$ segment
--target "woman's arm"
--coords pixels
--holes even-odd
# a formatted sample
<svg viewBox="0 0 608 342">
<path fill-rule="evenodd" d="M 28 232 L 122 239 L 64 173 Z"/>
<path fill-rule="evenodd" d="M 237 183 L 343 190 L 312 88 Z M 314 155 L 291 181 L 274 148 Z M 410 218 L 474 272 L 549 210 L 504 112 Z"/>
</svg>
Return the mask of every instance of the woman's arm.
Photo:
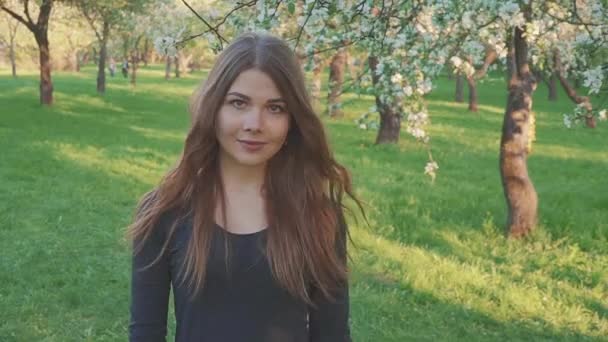
<svg viewBox="0 0 608 342">
<path fill-rule="evenodd" d="M 346 280 L 338 289 L 335 293 L 335 301 L 331 301 L 323 296 L 322 292 L 313 290 L 311 294 L 311 299 L 317 304 L 316 308 L 309 307 L 309 328 L 310 342 L 351 342 L 349 319 L 349 286 Z M 339 232 L 339 238 L 337 241 L 337 251 L 341 261 L 347 263 L 347 251 L 346 247 L 347 243 L 347 226 L 345 222 L 342 210 L 338 210 Z"/>
<path fill-rule="evenodd" d="M 170 274 L 169 263 L 166 251 L 157 262 L 144 270 L 140 270 L 156 259 L 160 252 L 164 242 L 164 236 L 162 228 L 163 224 L 159 224 L 151 233 L 144 243 L 143 247 L 139 253 L 133 256 L 132 263 L 132 271 L 129 337 L 130 342 L 166 342 L 167 324 L 168 302 L 170 290 Z M 136 245 L 141 241 L 135 241 Z"/>
</svg>

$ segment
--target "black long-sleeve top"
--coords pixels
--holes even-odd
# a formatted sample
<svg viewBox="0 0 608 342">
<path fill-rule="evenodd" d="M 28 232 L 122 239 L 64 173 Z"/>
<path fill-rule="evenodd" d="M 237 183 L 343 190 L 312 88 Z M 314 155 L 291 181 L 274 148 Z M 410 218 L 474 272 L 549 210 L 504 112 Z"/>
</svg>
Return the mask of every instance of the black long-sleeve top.
<svg viewBox="0 0 608 342">
<path fill-rule="evenodd" d="M 164 217 L 145 242 L 142 251 L 133 257 L 129 334 L 129 342 L 149 342 L 166 341 L 168 306 L 170 287 L 173 287 L 176 322 L 176 342 L 334 342 L 351 341 L 349 325 L 349 299 L 348 284 L 340 289 L 334 302 L 326 299 L 322 294 L 311 289 L 312 300 L 317 304 L 316 309 L 295 298 L 282 288 L 273 277 L 267 259 L 263 253 L 267 230 L 249 234 L 233 234 L 216 225 L 210 251 L 204 287 L 194 301 L 189 301 L 189 291 L 185 282 L 182 286 L 179 270 L 184 257 L 192 226 L 191 219 L 183 220 L 178 226 L 162 258 L 150 268 L 139 271 L 158 256 L 164 243 L 170 220 Z M 230 244 L 230 273 L 226 271 L 224 239 L 228 239 Z"/>
</svg>

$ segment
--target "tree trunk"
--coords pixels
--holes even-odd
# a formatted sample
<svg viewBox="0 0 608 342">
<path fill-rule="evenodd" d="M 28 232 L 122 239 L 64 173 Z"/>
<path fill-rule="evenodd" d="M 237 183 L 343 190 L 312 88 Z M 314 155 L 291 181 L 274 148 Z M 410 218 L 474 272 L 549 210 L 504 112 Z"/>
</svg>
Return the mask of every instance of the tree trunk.
<svg viewBox="0 0 608 342">
<path fill-rule="evenodd" d="M 514 49 L 509 49 L 511 50 L 508 50 L 506 58 L 507 58 L 507 63 L 506 61 L 507 69 L 506 81 L 508 84 L 512 78 L 514 70 L 516 67 L 514 64 L 515 59 L 514 54 Z"/>
<path fill-rule="evenodd" d="M 527 163 L 528 146 L 531 122 L 532 94 L 536 87 L 536 82 L 530 71 L 527 60 L 528 54 L 528 47 L 523 35 L 523 29 L 515 28 L 513 41 L 508 45 L 513 59 L 511 73 L 512 77 L 509 83 L 507 105 L 503 122 L 500 149 L 500 171 L 503 189 L 508 208 L 508 214 L 506 230 L 508 235 L 515 237 L 525 236 L 534 229 L 537 221 L 537 194 L 528 174 Z"/>
<path fill-rule="evenodd" d="M 317 55 L 313 56 L 314 60 L 314 67 L 312 71 L 313 75 L 312 74 L 311 89 L 311 96 L 316 107 L 320 104 L 321 82 L 321 75 L 323 68 L 323 61 L 321 57 Z"/>
<path fill-rule="evenodd" d="M 555 72 L 552 72 L 550 77 L 547 83 L 549 92 L 548 95 L 548 100 L 551 101 L 557 101 L 558 97 L 557 92 L 557 78 L 555 74 Z"/>
<path fill-rule="evenodd" d="M 37 21 L 33 22 L 27 13 L 27 19 L 7 8 L 3 6 L 2 10 L 6 12 L 14 18 L 25 25 L 33 34 L 38 46 L 39 50 L 40 80 L 39 89 L 40 87 L 40 102 L 44 105 L 52 105 L 53 101 L 53 86 L 51 76 L 51 66 L 49 46 L 48 35 L 48 24 L 53 4 L 53 0 L 46 0 L 39 3 L 39 11 Z M 26 1 L 25 6 L 28 5 Z"/>
<path fill-rule="evenodd" d="M 92 50 L 92 56 L 91 56 L 93 60 L 93 63 L 96 65 L 98 65 L 98 53 L 95 47 L 93 47 Z"/>
<path fill-rule="evenodd" d="M 15 42 L 17 31 L 20 25 L 17 21 L 10 20 L 7 22 L 9 31 L 9 58 L 11 65 L 12 78 L 17 78 L 16 69 L 16 56 L 15 49 L 16 45 Z"/>
<path fill-rule="evenodd" d="M 401 116 L 399 110 L 381 101 L 379 96 L 375 96 L 376 106 L 380 114 L 380 128 L 376 140 L 376 144 L 380 144 L 397 143 L 399 139 L 401 122 Z M 375 72 L 378 61 L 376 56 L 371 56 L 367 59 L 372 73 L 372 79 L 374 86 L 379 81 L 379 77 Z"/>
<path fill-rule="evenodd" d="M 181 53 L 177 52 L 174 58 L 175 70 L 175 76 L 176 78 L 180 78 L 180 73 L 181 75 L 180 68 L 180 54 Z"/>
<path fill-rule="evenodd" d="M 144 51 L 142 57 L 143 62 L 145 67 L 149 66 L 148 65 L 149 55 L 149 48 L 150 50 L 149 44 L 149 40 L 147 37 L 144 42 Z"/>
<path fill-rule="evenodd" d="M 463 102 L 463 89 L 464 77 L 461 73 L 457 73 L 456 77 L 455 75 L 456 80 L 455 99 L 456 102 L 461 103 Z"/>
<path fill-rule="evenodd" d="M 469 93 L 468 100 L 468 110 L 472 112 L 477 112 L 478 110 L 478 98 L 477 93 L 476 80 L 472 77 L 474 76 L 468 76 L 466 77 L 467 81 Z"/>
<path fill-rule="evenodd" d="M 74 61 L 75 63 L 74 68 L 76 72 L 80 72 L 81 65 L 80 64 L 80 52 L 78 51 L 74 53 Z"/>
<path fill-rule="evenodd" d="M 48 37 L 46 27 L 35 32 L 35 36 L 39 49 L 40 71 L 40 103 L 44 105 L 52 105 L 53 101 L 53 87 L 51 75 L 51 65 L 49 45 Z"/>
<path fill-rule="evenodd" d="M 191 53 L 187 55 L 182 55 L 181 60 L 182 71 L 184 72 L 191 73 L 192 71 L 191 65 L 192 65 L 193 54 Z"/>
<path fill-rule="evenodd" d="M 105 64 L 107 56 L 107 41 L 109 34 L 109 22 L 104 20 L 103 26 L 102 39 L 100 49 L 98 68 L 97 85 L 97 92 L 100 94 L 104 94 L 106 85 L 105 72 Z"/>
<path fill-rule="evenodd" d="M 165 78 L 166 80 L 170 79 L 171 62 L 171 58 L 170 56 L 166 56 L 165 74 Z"/>
<path fill-rule="evenodd" d="M 339 48 L 330 63 L 329 87 L 328 100 L 328 115 L 334 118 L 343 117 L 343 113 L 340 107 L 340 94 L 342 90 L 344 80 L 345 58 L 345 54 L 346 52 L 344 48 Z"/>
<path fill-rule="evenodd" d="M 13 39 L 11 39 L 9 46 L 9 57 L 11 64 L 12 75 L 15 79 L 17 77 L 16 70 L 16 62 L 15 49 L 14 36 Z"/>
<path fill-rule="evenodd" d="M 90 53 L 87 51 L 85 51 L 82 57 L 82 61 L 81 64 L 83 65 L 87 65 L 89 63 Z"/>
<path fill-rule="evenodd" d="M 135 52 L 132 56 L 131 69 L 132 69 L 131 76 L 131 84 L 134 86 L 136 86 L 136 81 L 139 58 Z"/>
</svg>

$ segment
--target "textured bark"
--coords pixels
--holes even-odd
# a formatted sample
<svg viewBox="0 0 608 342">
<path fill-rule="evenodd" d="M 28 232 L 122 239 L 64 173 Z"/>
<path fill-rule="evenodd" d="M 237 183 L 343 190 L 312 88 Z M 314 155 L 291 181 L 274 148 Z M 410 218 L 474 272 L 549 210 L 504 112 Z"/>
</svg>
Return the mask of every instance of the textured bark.
<svg viewBox="0 0 608 342">
<path fill-rule="evenodd" d="M 548 90 L 548 100 L 551 101 L 557 101 L 558 97 L 557 90 L 557 78 L 555 74 L 555 72 L 553 72 L 547 82 Z"/>
<path fill-rule="evenodd" d="M 150 54 L 150 48 L 149 39 L 146 38 L 144 41 L 144 51 L 142 55 L 142 60 L 144 64 L 145 67 L 147 67 L 149 62 Z"/>
<path fill-rule="evenodd" d="M 175 69 L 175 76 L 176 78 L 180 78 L 181 72 L 180 57 L 181 57 L 179 52 L 175 55 L 174 59 Z"/>
<path fill-rule="evenodd" d="M 166 80 L 170 79 L 171 64 L 171 58 L 170 56 L 166 56 L 165 67 L 165 78 Z"/>
<path fill-rule="evenodd" d="M 508 49 L 507 56 L 507 63 L 506 61 L 507 69 L 507 76 L 506 80 L 508 83 L 512 79 L 514 70 L 515 70 L 516 66 L 514 65 L 515 61 L 514 53 L 514 49 Z"/>
<path fill-rule="evenodd" d="M 99 61 L 98 65 L 97 86 L 97 91 L 100 95 L 105 93 L 106 84 L 105 69 L 107 54 L 107 42 L 109 34 L 110 28 L 108 21 L 104 21 L 103 26 L 101 37 L 100 46 Z"/>
<path fill-rule="evenodd" d="M 11 38 L 11 40 L 9 46 L 9 57 L 11 65 L 12 76 L 15 77 L 17 77 L 16 68 L 16 62 L 15 49 L 14 38 Z"/>
<path fill-rule="evenodd" d="M 4 11 L 27 27 L 33 34 L 39 49 L 40 81 L 39 85 L 40 91 L 40 103 L 44 105 L 52 105 L 53 101 L 53 87 L 51 75 L 51 65 L 48 35 L 48 25 L 53 5 L 53 0 L 44 0 L 39 3 L 39 11 L 37 19 L 35 23 L 31 18 L 28 10 L 29 6 L 27 2 L 24 3 L 25 13 L 25 18 L 6 7 L 4 3 L 0 1 L 0 8 Z"/>
<path fill-rule="evenodd" d="M 74 53 L 74 67 L 76 72 L 80 72 L 81 68 L 80 57 L 80 51 L 78 51 Z"/>
<path fill-rule="evenodd" d="M 9 53 L 9 58 L 11 65 L 11 69 L 12 77 L 17 77 L 16 66 L 16 51 L 15 53 L 16 44 L 15 42 L 17 31 L 20 25 L 19 23 L 13 20 L 9 20 L 8 25 L 9 31 L 8 29 L 9 37 L 8 43 Z"/>
<path fill-rule="evenodd" d="M 192 65 L 193 55 L 192 53 L 188 54 L 182 54 L 180 60 L 181 70 L 184 72 L 191 73 L 192 71 L 190 67 Z"/>
<path fill-rule="evenodd" d="M 314 59 L 314 67 L 312 71 L 312 76 L 310 93 L 315 105 L 319 105 L 320 101 L 321 85 L 321 73 L 323 69 L 324 65 L 323 61 L 321 57 L 315 54 Z"/>
<path fill-rule="evenodd" d="M 454 98 L 456 102 L 461 103 L 464 101 L 463 87 L 464 85 L 464 76 L 460 73 L 459 73 L 455 76 L 456 82 L 455 96 Z"/>
<path fill-rule="evenodd" d="M 500 149 L 499 165 L 503 189 L 508 208 L 506 231 L 511 237 L 523 237 L 533 230 L 537 222 L 537 209 L 538 201 L 537 194 L 528 173 L 527 162 L 529 135 L 531 131 L 531 122 L 532 94 L 536 87 L 536 81 L 530 70 L 527 60 L 528 56 L 528 48 L 521 29 L 515 28 L 513 40 L 509 45 L 510 55 L 514 59 L 509 63 L 512 67 L 508 90 L 508 100 L 503 122 Z"/>
<path fill-rule="evenodd" d="M 401 122 L 401 116 L 399 110 L 388 105 L 382 102 L 378 96 L 375 97 L 376 106 L 380 114 L 380 128 L 376 140 L 376 144 L 396 143 L 399 141 Z M 376 56 L 369 56 L 368 61 L 372 74 L 372 80 L 375 85 L 378 81 L 378 76 L 375 72 L 378 61 Z"/>
<path fill-rule="evenodd" d="M 477 86 L 476 82 L 485 76 L 491 64 L 495 62 L 498 56 L 495 50 L 491 46 L 486 46 L 484 60 L 484 62 L 480 69 L 476 70 L 474 74 L 466 77 L 468 85 L 469 93 L 468 101 L 469 103 L 468 107 L 469 111 L 476 112 L 478 111 L 478 99 Z M 468 60 L 471 65 L 473 65 L 473 61 L 472 57 L 469 57 Z"/>
<path fill-rule="evenodd" d="M 131 56 L 131 78 L 130 83 L 134 86 L 136 86 L 137 69 L 138 69 L 139 56 L 135 53 L 134 52 Z"/>
<path fill-rule="evenodd" d="M 466 76 L 469 91 L 468 94 L 468 110 L 472 112 L 477 112 L 478 110 L 478 100 L 477 89 L 476 80 L 472 76 L 468 76 L 467 78 Z"/>
<path fill-rule="evenodd" d="M 52 105 L 53 101 L 53 87 L 51 75 L 51 64 L 50 57 L 49 44 L 46 29 L 44 32 L 40 32 L 40 34 L 36 36 L 36 40 L 39 46 L 40 58 L 40 100 L 41 104 L 46 105 Z"/>
<path fill-rule="evenodd" d="M 328 102 L 328 115 L 331 117 L 343 117 L 343 113 L 340 107 L 340 95 L 342 90 L 344 78 L 346 50 L 343 48 L 337 50 L 330 63 L 329 85 Z"/>
</svg>

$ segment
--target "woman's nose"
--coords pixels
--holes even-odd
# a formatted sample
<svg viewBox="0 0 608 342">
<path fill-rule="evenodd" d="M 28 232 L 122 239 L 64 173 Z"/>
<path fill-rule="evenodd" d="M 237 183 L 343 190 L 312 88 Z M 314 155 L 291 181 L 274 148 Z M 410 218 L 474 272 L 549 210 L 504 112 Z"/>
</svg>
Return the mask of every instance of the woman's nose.
<svg viewBox="0 0 608 342">
<path fill-rule="evenodd" d="M 247 131 L 257 131 L 261 130 L 263 122 L 262 113 L 263 115 L 263 109 L 258 107 L 253 107 L 245 116 L 243 123 L 243 129 Z"/>
</svg>

